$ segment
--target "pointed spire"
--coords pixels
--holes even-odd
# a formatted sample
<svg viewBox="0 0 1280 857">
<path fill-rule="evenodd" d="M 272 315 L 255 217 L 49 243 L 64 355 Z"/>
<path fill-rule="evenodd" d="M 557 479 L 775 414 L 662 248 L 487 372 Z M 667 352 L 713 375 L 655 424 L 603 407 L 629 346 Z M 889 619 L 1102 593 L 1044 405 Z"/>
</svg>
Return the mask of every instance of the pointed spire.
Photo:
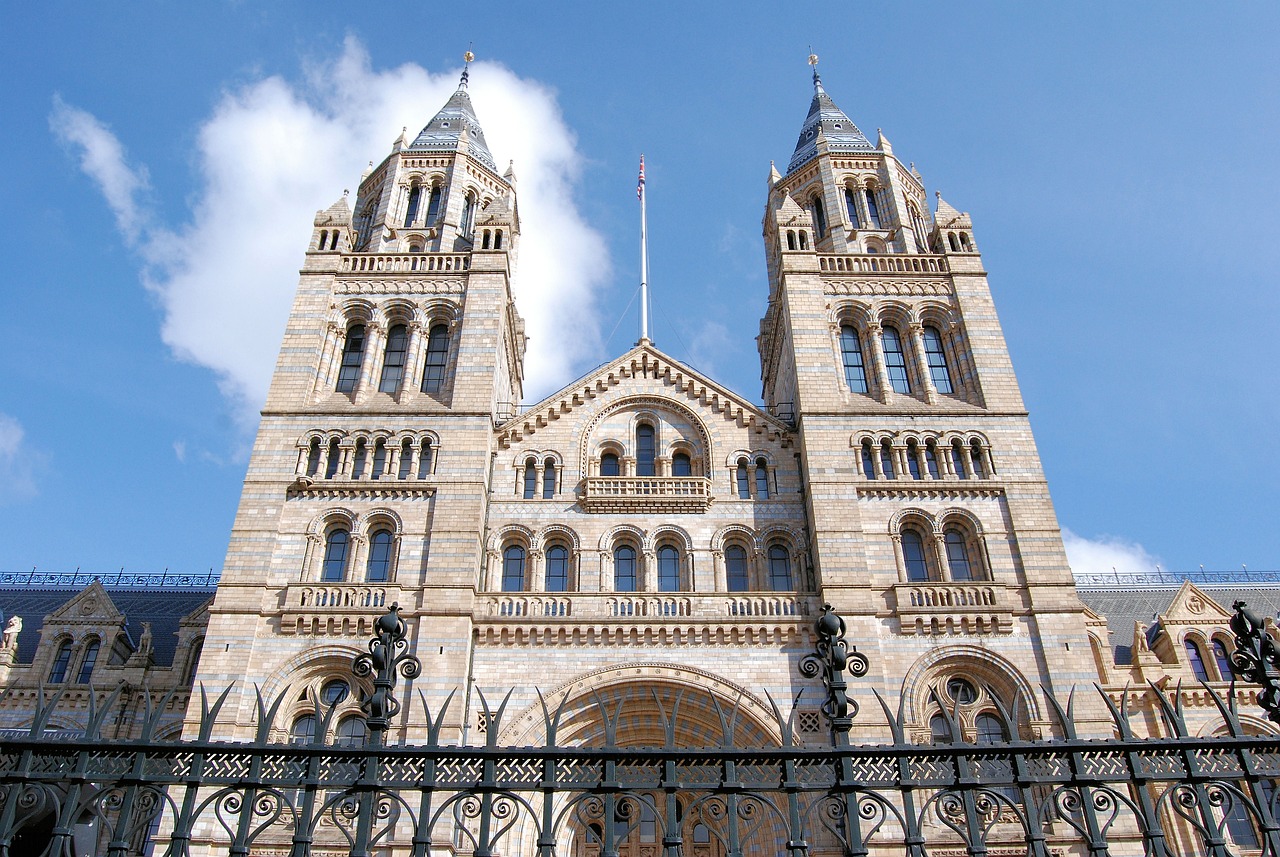
<svg viewBox="0 0 1280 857">
<path fill-rule="evenodd" d="M 494 175 L 498 175 L 498 169 L 489 149 L 468 92 L 469 64 L 475 56 L 468 50 L 464 56 L 464 66 L 457 89 L 444 106 L 419 133 L 409 148 L 414 151 L 439 152 L 459 151 L 462 143 L 466 144 L 465 151 L 489 169 Z"/>
<path fill-rule="evenodd" d="M 821 136 L 826 142 L 828 152 L 837 153 L 875 150 L 870 142 L 844 112 L 838 108 L 823 87 L 817 68 L 817 56 L 811 53 L 809 61 L 814 67 L 813 77 L 814 93 L 812 102 L 787 170 L 788 174 L 817 156 L 816 141 Z"/>
<path fill-rule="evenodd" d="M 508 184 L 514 187 L 516 183 L 517 179 L 514 169 L 514 161 L 510 159 L 509 165 L 506 171 L 503 175 Z"/>
<path fill-rule="evenodd" d="M 769 187 L 773 188 L 782 177 L 778 171 L 775 163 L 771 159 L 770 170 Z"/>
</svg>

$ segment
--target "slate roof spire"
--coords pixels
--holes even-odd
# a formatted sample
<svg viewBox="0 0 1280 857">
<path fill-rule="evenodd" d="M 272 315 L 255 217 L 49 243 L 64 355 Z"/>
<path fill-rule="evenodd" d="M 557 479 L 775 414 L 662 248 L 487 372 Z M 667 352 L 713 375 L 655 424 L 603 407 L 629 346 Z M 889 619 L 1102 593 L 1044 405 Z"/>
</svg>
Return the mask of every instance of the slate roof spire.
<svg viewBox="0 0 1280 857">
<path fill-rule="evenodd" d="M 814 96 L 787 170 L 788 174 L 817 156 L 817 142 L 819 138 L 825 140 L 828 152 L 846 152 L 873 151 L 876 149 L 860 130 L 834 102 L 824 89 L 816 65 L 816 56 L 811 55 L 810 62 L 813 67 Z"/>
<path fill-rule="evenodd" d="M 457 152 L 465 128 L 467 150 L 472 157 L 479 161 L 496 175 L 500 175 L 493 157 L 489 149 L 468 92 L 469 74 L 469 63 L 473 56 L 469 50 L 465 56 L 466 62 L 456 91 L 441 109 L 420 132 L 408 148 L 412 151 L 429 152 Z"/>
</svg>

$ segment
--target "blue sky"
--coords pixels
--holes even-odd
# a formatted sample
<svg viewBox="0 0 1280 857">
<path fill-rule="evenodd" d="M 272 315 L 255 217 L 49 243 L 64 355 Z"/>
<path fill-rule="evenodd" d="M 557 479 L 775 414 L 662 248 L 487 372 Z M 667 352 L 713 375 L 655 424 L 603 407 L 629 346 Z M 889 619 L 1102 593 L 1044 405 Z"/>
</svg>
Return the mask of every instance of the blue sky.
<svg viewBox="0 0 1280 857">
<path fill-rule="evenodd" d="M 641 150 L 648 166 L 654 337 L 660 347 L 757 400 L 760 382 L 754 340 L 767 289 L 759 232 L 770 160 L 786 165 L 812 94 L 805 56 L 817 51 L 827 91 L 868 135 L 879 129 L 957 209 L 970 211 L 1058 510 L 1078 565 L 1280 569 L 1275 441 L 1277 288 L 1280 7 L 1273 3 L 896 4 L 829 8 L 726 3 L 625 5 L 606 15 L 599 4 L 469 4 L 436 18 L 434 4 L 391 7 L 376 15 L 350 3 L 141 3 L 106 6 L 64 3 L 12 8 L 6 16 L 0 186 L 13 204 L 0 319 L 9 365 L 0 378 L 0 569 L 197 571 L 220 566 L 246 463 L 257 393 L 275 352 L 313 212 L 355 186 L 365 163 L 383 158 L 403 125 L 424 125 L 453 87 L 467 45 L 479 56 L 471 92 L 499 162 L 515 156 L 523 209 L 534 206 L 546 241 L 522 246 L 521 312 L 538 320 L 531 390 L 546 393 L 632 344 L 635 313 L 623 314 L 637 283 L 635 172 Z"/>
</svg>

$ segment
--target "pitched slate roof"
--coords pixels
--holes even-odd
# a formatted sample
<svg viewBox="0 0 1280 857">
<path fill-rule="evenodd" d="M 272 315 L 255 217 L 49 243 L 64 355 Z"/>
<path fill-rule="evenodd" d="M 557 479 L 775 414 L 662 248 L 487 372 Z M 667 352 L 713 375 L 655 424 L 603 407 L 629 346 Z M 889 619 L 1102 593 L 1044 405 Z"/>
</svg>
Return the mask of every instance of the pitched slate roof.
<svg viewBox="0 0 1280 857">
<path fill-rule="evenodd" d="M 176 590 L 159 590 L 109 587 L 107 592 L 116 608 L 126 616 L 126 630 L 132 642 L 136 643 L 142 631 L 141 622 L 150 622 L 152 626 L 154 659 L 157 665 L 171 665 L 176 647 L 179 624 L 182 619 L 199 608 L 214 595 L 214 587 Z M 5 622 L 15 614 L 23 619 L 23 627 L 18 639 L 18 663 L 30 663 L 36 651 L 45 618 L 84 590 L 17 586 L 0 586 L 0 622 Z"/>
<path fill-rule="evenodd" d="M 834 153 L 869 152 L 876 149 L 861 131 L 833 101 L 823 88 L 820 78 L 815 70 L 814 77 L 815 94 L 787 170 L 788 174 L 810 160 L 817 155 L 816 143 L 820 136 L 825 140 L 829 151 Z"/>
<path fill-rule="evenodd" d="M 495 175 L 499 174 L 493 157 L 489 149 L 467 90 L 468 72 L 464 71 L 458 88 L 443 107 L 419 133 L 409 148 L 413 151 L 440 152 L 457 151 L 464 128 L 466 132 L 469 153 L 492 171 Z"/>
</svg>

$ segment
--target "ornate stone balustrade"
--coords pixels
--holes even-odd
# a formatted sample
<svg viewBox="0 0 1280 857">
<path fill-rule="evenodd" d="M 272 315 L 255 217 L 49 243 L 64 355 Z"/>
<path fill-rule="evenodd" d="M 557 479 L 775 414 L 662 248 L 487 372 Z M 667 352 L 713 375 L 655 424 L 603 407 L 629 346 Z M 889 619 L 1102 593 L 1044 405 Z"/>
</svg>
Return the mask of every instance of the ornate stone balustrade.
<svg viewBox="0 0 1280 857">
<path fill-rule="evenodd" d="M 577 620 L 660 619 L 804 618 L 814 614 L 814 598 L 781 594 L 672 593 L 507 593 L 484 595 L 477 602 L 476 619 L 519 620 L 569 619 Z"/>
<path fill-rule="evenodd" d="M 1012 631 L 1012 617 L 1004 585 L 990 581 L 967 582 L 920 582 L 900 583 L 895 586 L 898 613 L 904 633 L 928 634 L 965 633 L 1008 633 Z"/>
<path fill-rule="evenodd" d="M 281 618 L 281 632 L 287 634 L 333 635 L 368 635 L 376 618 L 385 612 L 390 604 L 403 601 L 399 586 L 387 583 L 312 583 L 291 583 L 286 591 L 284 607 Z"/>
<path fill-rule="evenodd" d="M 819 256 L 820 270 L 824 273 L 843 273 L 858 274 L 877 273 L 895 275 L 943 274 L 949 271 L 946 257 L 939 255 L 905 254 L 831 254 Z"/>
<path fill-rule="evenodd" d="M 357 253 L 342 256 L 339 270 L 344 273 L 400 273 L 461 272 L 469 269 L 470 262 L 468 255 L 449 253 L 424 253 L 402 254 L 374 253 Z"/>
<path fill-rule="evenodd" d="M 710 479 L 703 477 L 614 477 L 594 476 L 584 480 L 579 502 L 586 512 L 628 513 L 637 512 L 704 512 L 712 502 Z"/>
</svg>

